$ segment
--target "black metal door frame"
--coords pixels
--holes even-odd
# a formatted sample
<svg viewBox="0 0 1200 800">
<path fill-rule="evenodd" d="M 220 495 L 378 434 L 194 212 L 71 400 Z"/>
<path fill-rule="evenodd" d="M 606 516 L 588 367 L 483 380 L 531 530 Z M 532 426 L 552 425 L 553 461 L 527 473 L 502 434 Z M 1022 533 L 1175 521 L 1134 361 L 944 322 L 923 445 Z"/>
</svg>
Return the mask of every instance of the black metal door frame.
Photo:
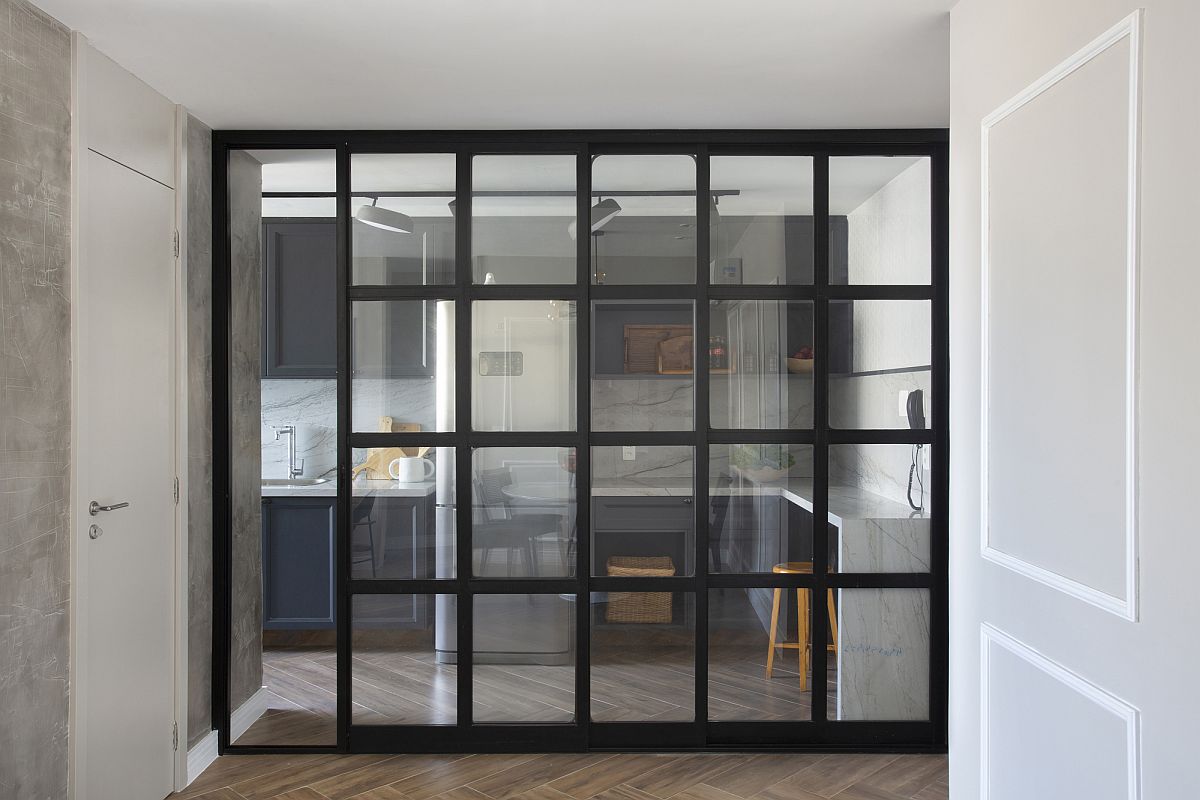
<svg viewBox="0 0 1200 800">
<path fill-rule="evenodd" d="M 217 131 L 213 135 L 213 308 L 214 538 L 213 712 L 222 753 L 555 751 L 734 749 L 944 751 L 946 746 L 948 663 L 947 569 L 948 439 L 948 132 L 942 129 L 794 131 L 684 130 L 505 131 Z M 230 740 L 231 555 L 229 330 L 230 316 L 230 238 L 227 167 L 230 150 L 245 149 L 330 149 L 336 158 L 338 347 L 337 520 L 337 744 L 325 747 L 235 745 Z M 576 448 L 576 577 L 555 579 L 471 578 L 471 514 L 459 508 L 456 579 L 355 581 L 350 573 L 351 455 L 353 448 L 418 445 L 455 448 L 458 504 L 471 497 L 471 449 L 481 446 L 547 446 Z M 578 236 L 575 284 L 476 285 L 471 274 L 471 164 L 474 154 L 552 154 L 577 156 L 577 220 L 590 219 L 592 157 L 604 154 L 688 153 L 697 159 L 696 280 L 690 285 L 592 285 L 588 236 Z M 811 721 L 708 722 L 708 592 L 709 588 L 807 587 L 817 599 L 829 588 L 920 588 L 930 590 L 930 705 L 928 722 L 837 721 L 828 719 L 826 685 L 828 627 L 821 603 L 813 603 Z M 596 433 L 590 430 L 591 302 L 606 299 L 692 300 L 696 343 L 708 341 L 709 301 L 745 299 L 812 302 L 815 322 L 814 428 L 808 429 L 710 429 L 708 359 L 695 357 L 693 431 Z M 932 570 L 914 574 L 828 573 L 828 537 L 814 535 L 812 575 L 707 574 L 709 510 L 707 470 L 709 444 L 803 444 L 814 448 L 813 528 L 821 532 L 828 523 L 828 447 L 840 444 L 921 444 L 931 446 Z M 451 286 L 355 286 L 350 283 L 350 156 L 368 152 L 436 152 L 456 155 L 456 278 Z M 351 602 L 354 594 L 455 594 L 458 598 L 457 724 L 365 726 L 351 724 Z M 576 430 L 572 432 L 475 432 L 471 430 L 471 303 L 486 299 L 565 300 L 577 302 Z M 352 433 L 350 407 L 350 307 L 357 300 L 455 300 L 456 415 L 454 432 Z M 690 723 L 597 723 L 590 721 L 590 591 L 689 592 L 695 599 L 695 719 Z M 695 575 L 659 578 L 590 577 L 590 447 L 615 445 L 686 446 L 694 448 Z M 815 281 L 810 285 L 711 285 L 709 279 L 709 156 L 758 154 L 812 156 L 814 173 Z M 575 722 L 562 724 L 476 724 L 472 722 L 472 596 L 483 593 L 550 593 L 575 595 Z M 923 430 L 842 430 L 829 428 L 829 302 L 860 299 L 930 300 L 932 307 L 932 411 L 930 428 Z M 844 155 L 927 156 L 931 162 L 931 285 L 831 285 L 829 281 L 829 157 Z"/>
</svg>

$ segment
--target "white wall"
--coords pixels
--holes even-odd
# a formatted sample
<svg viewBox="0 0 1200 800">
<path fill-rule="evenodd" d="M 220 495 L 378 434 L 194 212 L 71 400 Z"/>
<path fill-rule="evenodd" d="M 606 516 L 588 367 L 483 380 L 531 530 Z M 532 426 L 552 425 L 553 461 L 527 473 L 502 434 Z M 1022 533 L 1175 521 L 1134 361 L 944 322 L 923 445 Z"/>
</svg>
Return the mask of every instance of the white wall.
<svg viewBox="0 0 1200 800">
<path fill-rule="evenodd" d="M 991 323 L 981 322 L 981 121 L 1136 9 L 1130 0 L 960 0 L 952 12 L 951 250 L 952 452 L 950 572 L 951 654 L 950 731 L 951 796 L 958 800 L 980 797 L 1180 798 L 1200 796 L 1200 773 L 1195 768 L 1196 666 L 1200 661 L 1193 584 L 1200 548 L 1191 501 L 1200 431 L 1192 398 L 1200 388 L 1194 302 L 1200 292 L 1196 133 L 1200 126 L 1199 5 L 1192 0 L 1143 0 L 1140 135 L 1140 244 L 1140 294 L 1134 348 L 1125 350 L 1123 205 L 1130 192 L 1122 144 L 1129 131 L 1128 40 L 1094 60 L 993 129 L 990 203 Z M 1005 564 L 981 558 L 982 332 L 986 324 L 992 347 L 992 423 L 987 463 L 1001 471 L 991 485 L 987 517 L 994 546 L 1019 557 Z M 1110 540 L 1114 530 L 1125 536 L 1123 486 L 1102 490 L 1105 464 L 1129 458 L 1136 481 L 1136 548 L 1130 557 Z M 1136 449 L 1126 442 L 1126 355 L 1136 356 Z M 1141 578 L 1131 597 L 1097 567 Z M 1106 610 L 1097 592 L 1116 598 Z"/>
</svg>

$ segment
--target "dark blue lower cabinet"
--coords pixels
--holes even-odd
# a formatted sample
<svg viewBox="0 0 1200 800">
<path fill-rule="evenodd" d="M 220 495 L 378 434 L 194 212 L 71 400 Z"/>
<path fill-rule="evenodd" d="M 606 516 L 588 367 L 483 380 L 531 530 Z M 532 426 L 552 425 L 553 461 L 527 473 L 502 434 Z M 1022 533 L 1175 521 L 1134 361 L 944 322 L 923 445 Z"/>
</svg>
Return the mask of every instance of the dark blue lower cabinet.
<svg viewBox="0 0 1200 800">
<path fill-rule="evenodd" d="M 264 497 L 262 503 L 263 628 L 269 630 L 314 630 L 335 628 L 335 517 L 336 499 L 332 497 Z"/>
</svg>

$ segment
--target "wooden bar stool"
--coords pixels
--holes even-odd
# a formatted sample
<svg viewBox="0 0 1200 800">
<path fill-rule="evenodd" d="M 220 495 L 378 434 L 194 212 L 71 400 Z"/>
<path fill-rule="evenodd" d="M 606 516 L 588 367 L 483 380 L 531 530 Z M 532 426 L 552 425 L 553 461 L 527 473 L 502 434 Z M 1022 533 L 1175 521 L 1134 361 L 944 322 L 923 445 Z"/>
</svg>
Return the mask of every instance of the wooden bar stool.
<svg viewBox="0 0 1200 800">
<path fill-rule="evenodd" d="M 775 587 L 770 627 L 769 648 L 766 666 L 766 675 L 768 679 L 772 677 L 774 656 L 776 647 L 799 650 L 800 687 L 802 691 L 807 690 L 808 681 L 807 674 L 811 644 L 809 630 L 809 589 L 797 588 L 798 639 L 795 643 L 777 641 L 776 634 L 782 596 L 785 589 Z M 773 566 L 772 572 L 778 574 L 813 574 L 813 562 L 787 562 Z M 827 602 L 830 626 L 831 638 L 828 648 L 836 654 L 838 633 L 833 590 L 829 589 L 827 593 Z"/>
</svg>

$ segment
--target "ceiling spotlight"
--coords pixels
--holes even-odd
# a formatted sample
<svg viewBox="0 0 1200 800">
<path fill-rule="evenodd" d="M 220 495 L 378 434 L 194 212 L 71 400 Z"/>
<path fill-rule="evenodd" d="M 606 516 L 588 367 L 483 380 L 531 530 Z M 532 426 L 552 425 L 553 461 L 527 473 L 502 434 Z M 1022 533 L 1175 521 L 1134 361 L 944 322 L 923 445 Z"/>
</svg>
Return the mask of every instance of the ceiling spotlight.
<svg viewBox="0 0 1200 800">
<path fill-rule="evenodd" d="M 371 226 L 392 232 L 403 233 L 412 233 L 414 229 L 413 221 L 409 216 L 399 212 L 376 206 L 379 198 L 375 197 L 370 206 L 361 206 L 354 216 L 356 220 Z"/>
<path fill-rule="evenodd" d="M 591 224 L 590 233 L 596 234 L 614 218 L 623 208 L 612 198 L 601 200 L 591 208 Z M 577 233 L 576 221 L 572 220 L 568 225 L 568 232 L 571 238 L 575 240 Z"/>
</svg>

